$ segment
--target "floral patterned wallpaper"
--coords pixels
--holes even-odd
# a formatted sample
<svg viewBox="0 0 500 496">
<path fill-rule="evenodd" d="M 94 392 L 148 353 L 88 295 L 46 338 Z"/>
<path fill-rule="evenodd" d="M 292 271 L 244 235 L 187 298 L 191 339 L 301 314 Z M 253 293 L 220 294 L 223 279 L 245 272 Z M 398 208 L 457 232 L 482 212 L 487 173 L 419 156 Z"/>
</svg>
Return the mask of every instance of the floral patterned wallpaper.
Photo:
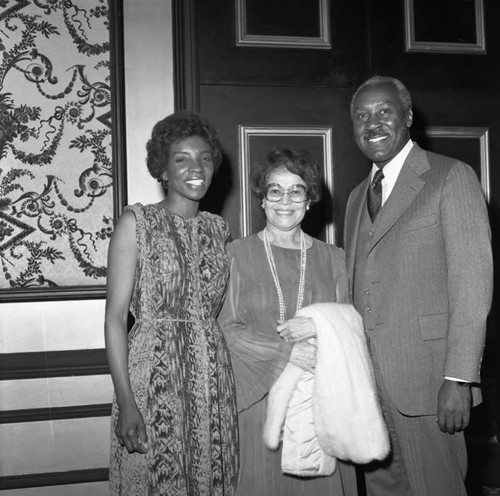
<svg viewBox="0 0 500 496">
<path fill-rule="evenodd" d="M 112 181 L 109 10 L 108 0 L 0 0 L 0 292 L 73 286 L 100 285 L 105 283 L 107 246 L 113 225 L 113 185 Z"/>
</svg>

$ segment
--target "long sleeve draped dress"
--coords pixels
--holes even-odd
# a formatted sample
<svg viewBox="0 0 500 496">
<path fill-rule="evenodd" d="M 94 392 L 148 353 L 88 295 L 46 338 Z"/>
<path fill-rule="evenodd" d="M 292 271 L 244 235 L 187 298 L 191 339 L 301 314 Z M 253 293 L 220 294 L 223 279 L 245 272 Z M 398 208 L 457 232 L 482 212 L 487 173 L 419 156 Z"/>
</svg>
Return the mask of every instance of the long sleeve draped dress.
<svg viewBox="0 0 500 496">
<path fill-rule="evenodd" d="M 264 243 L 256 234 L 245 238 L 235 240 L 228 245 L 230 276 L 225 300 L 219 317 L 219 321 L 229 346 L 236 385 L 240 438 L 240 472 L 237 496 L 295 496 L 304 495 L 353 496 L 357 494 L 354 468 L 350 465 L 339 462 L 333 475 L 328 477 L 302 478 L 281 474 L 281 449 L 272 452 L 263 445 L 262 435 L 267 403 L 267 395 L 274 382 L 287 364 L 293 345 L 283 341 L 276 332 L 279 309 L 278 295 L 266 257 Z M 319 302 L 346 302 L 349 298 L 344 253 L 340 248 L 315 239 L 312 246 L 308 248 L 303 306 Z M 300 250 L 271 246 L 289 319 L 295 312 L 300 273 Z"/>
</svg>

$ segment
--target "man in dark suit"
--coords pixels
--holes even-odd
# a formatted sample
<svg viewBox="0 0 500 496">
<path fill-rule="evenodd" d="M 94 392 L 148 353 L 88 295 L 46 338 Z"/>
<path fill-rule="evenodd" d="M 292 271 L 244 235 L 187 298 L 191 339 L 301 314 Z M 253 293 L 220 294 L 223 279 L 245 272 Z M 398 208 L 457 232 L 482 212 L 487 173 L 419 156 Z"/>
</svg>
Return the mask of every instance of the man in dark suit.
<svg viewBox="0 0 500 496">
<path fill-rule="evenodd" d="M 395 78 L 375 76 L 361 85 L 353 96 L 351 110 L 355 140 L 361 150 L 372 162 L 372 170 L 368 177 L 352 191 L 347 204 L 344 236 L 348 270 L 351 278 L 354 304 L 362 316 L 384 412 L 391 438 L 392 452 L 387 460 L 366 469 L 365 474 L 368 495 L 464 496 L 467 461 L 463 429 L 468 426 L 472 404 L 480 402 L 480 366 L 485 339 L 486 323 L 492 296 L 492 260 L 489 223 L 484 196 L 476 174 L 469 166 L 457 160 L 423 150 L 409 138 L 413 119 L 411 97 L 404 85 Z"/>
</svg>

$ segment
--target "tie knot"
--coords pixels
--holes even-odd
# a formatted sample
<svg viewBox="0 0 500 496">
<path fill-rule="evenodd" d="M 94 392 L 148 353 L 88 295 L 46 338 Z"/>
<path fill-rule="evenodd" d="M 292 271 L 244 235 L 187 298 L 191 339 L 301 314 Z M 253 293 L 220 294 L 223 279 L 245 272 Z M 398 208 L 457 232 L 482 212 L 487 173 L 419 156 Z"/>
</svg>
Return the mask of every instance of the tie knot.
<svg viewBox="0 0 500 496">
<path fill-rule="evenodd" d="M 375 173 L 371 184 L 372 187 L 378 186 L 384 178 L 383 171 L 382 169 L 378 169 Z"/>
</svg>

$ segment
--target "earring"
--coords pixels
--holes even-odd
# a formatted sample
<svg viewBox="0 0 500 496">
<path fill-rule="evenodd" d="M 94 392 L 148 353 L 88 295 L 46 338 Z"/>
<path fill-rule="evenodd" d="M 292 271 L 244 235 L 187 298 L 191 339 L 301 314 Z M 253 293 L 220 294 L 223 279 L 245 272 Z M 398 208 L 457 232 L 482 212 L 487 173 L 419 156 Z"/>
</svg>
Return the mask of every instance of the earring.
<svg viewBox="0 0 500 496">
<path fill-rule="evenodd" d="M 162 185 L 165 190 L 168 189 L 169 180 L 167 179 L 162 179 L 161 182 Z"/>
</svg>

